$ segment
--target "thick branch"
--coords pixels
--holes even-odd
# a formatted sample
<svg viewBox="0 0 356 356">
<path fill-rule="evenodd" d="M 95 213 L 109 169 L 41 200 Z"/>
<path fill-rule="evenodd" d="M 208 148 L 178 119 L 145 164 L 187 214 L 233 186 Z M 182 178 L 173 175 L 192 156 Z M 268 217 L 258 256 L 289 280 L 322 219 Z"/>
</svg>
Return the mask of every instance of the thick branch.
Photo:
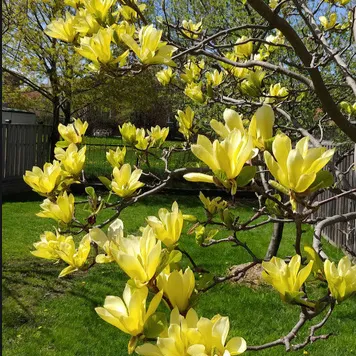
<svg viewBox="0 0 356 356">
<path fill-rule="evenodd" d="M 284 19 L 279 16 L 262 0 L 248 0 L 249 5 L 275 28 L 281 31 L 292 46 L 308 72 L 314 85 L 314 90 L 318 97 L 325 111 L 345 134 L 356 143 L 356 126 L 350 123 L 347 119 L 341 112 L 331 95 L 325 84 L 321 75 L 317 67 L 312 67 L 313 58 L 304 44 L 302 40 L 289 23 Z"/>
<path fill-rule="evenodd" d="M 321 238 L 322 230 L 327 226 L 335 224 L 341 222 L 345 222 L 356 219 L 356 212 L 350 212 L 352 213 L 348 213 L 340 215 L 335 215 L 327 218 L 316 224 L 314 231 L 313 240 L 313 247 L 314 249 L 319 255 L 323 260 L 327 259 L 328 257 L 324 252 L 322 249 Z"/>
<path fill-rule="evenodd" d="M 311 11 L 304 2 L 300 4 L 298 0 L 294 1 L 298 8 L 299 11 L 302 15 L 302 9 L 306 14 L 305 22 L 311 29 L 313 34 L 316 38 L 322 44 L 326 51 L 335 61 L 341 70 L 345 78 L 346 82 L 351 88 L 356 96 L 356 82 L 350 73 L 346 64 L 337 50 L 330 47 L 325 37 L 317 24 Z"/>
<path fill-rule="evenodd" d="M 7 68 L 2 67 L 2 70 L 19 79 L 36 91 L 37 91 L 42 95 L 49 100 L 53 102 L 53 95 L 51 95 L 51 93 L 44 89 L 40 87 L 27 78 L 22 75 Z"/>
</svg>

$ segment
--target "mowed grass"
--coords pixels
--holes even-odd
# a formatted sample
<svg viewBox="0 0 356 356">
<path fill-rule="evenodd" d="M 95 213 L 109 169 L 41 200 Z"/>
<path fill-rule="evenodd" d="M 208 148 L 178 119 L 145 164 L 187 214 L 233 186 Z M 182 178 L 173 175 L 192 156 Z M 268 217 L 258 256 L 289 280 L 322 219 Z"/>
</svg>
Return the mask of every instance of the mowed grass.
<svg viewBox="0 0 356 356">
<path fill-rule="evenodd" d="M 110 177 L 112 173 L 112 168 L 106 158 L 106 153 L 110 150 L 115 151 L 118 146 L 122 148 L 123 144 L 121 137 L 86 137 L 84 142 L 87 146 L 86 154 L 85 173 L 87 178 L 92 180 L 100 176 Z M 148 165 L 145 158 L 141 154 L 140 162 L 137 161 L 139 157 L 139 152 L 127 146 L 127 153 L 125 159 L 125 163 L 129 163 L 136 166 L 139 162 L 141 168 L 145 171 L 149 171 L 156 175 L 161 176 L 164 171 L 165 164 L 160 158 L 162 153 L 162 149 L 157 149 L 153 148 L 149 150 L 150 154 L 148 156 Z M 195 165 L 198 161 L 194 155 L 190 151 L 186 152 L 176 152 L 172 154 L 169 163 L 169 169 L 174 169 L 182 167 L 190 167 Z M 168 147 L 172 146 L 181 147 L 182 143 L 178 141 L 166 141 L 163 145 L 163 147 Z"/>
<path fill-rule="evenodd" d="M 53 221 L 34 216 L 39 210 L 40 200 L 29 195 L 27 201 L 8 201 L 3 204 L 3 349 L 4 355 L 116 355 L 126 355 L 129 336 L 100 319 L 93 309 L 102 305 L 107 295 L 121 295 L 127 278 L 116 264 L 96 265 L 86 273 L 77 273 L 61 279 L 56 278 L 64 265 L 37 258 L 30 254 L 33 242 L 37 241 L 44 230 L 53 230 Z M 215 287 L 199 298 L 195 308 L 199 314 L 209 318 L 218 313 L 229 316 L 231 325 L 230 336 L 243 336 L 250 345 L 259 344 L 273 340 L 287 333 L 298 319 L 299 312 L 298 307 L 283 304 L 276 292 L 267 286 L 260 286 L 255 288 L 228 283 Z M 319 341 L 307 347 L 308 355 L 356 355 L 356 318 L 355 297 L 338 306 L 321 333 L 331 332 L 335 335 L 324 341 Z M 142 200 L 138 204 L 123 211 L 121 217 L 124 223 L 126 233 L 135 233 L 145 222 L 145 216 L 157 214 L 158 209 L 162 207 L 169 208 L 175 199 L 184 213 L 204 217 L 198 197 L 158 195 Z M 187 235 L 188 226 L 185 226 L 180 245 L 189 251 L 199 265 L 222 276 L 229 266 L 250 261 L 248 256 L 242 248 L 232 248 L 224 243 L 207 248 L 196 246 L 193 235 Z M 273 226 L 267 225 L 240 235 L 241 240 L 246 241 L 259 257 L 263 258 Z M 283 256 L 292 254 L 294 231 L 293 226 L 288 226 L 278 255 Z M 242 221 L 252 215 L 251 202 L 241 202 L 236 211 Z M 262 355 L 285 355 L 284 347 L 279 347 L 259 352 Z M 335 259 L 340 258 L 341 252 L 326 244 L 326 252 Z M 312 235 L 309 228 L 302 241 L 310 241 Z M 102 218 L 108 217 L 111 211 L 107 211 Z M 304 351 L 299 351 L 294 354 L 302 355 Z"/>
</svg>

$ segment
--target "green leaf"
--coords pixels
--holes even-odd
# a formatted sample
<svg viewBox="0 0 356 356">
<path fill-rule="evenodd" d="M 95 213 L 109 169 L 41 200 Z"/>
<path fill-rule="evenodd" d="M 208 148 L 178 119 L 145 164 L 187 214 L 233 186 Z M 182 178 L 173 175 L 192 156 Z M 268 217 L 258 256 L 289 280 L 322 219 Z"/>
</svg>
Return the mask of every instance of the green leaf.
<svg viewBox="0 0 356 356">
<path fill-rule="evenodd" d="M 280 216 L 282 215 L 281 211 L 278 206 L 278 204 L 274 201 L 270 199 L 266 199 L 265 205 L 268 213 L 271 215 Z M 278 194 L 273 194 L 275 195 L 271 195 L 279 201 L 281 201 L 281 196 Z"/>
<path fill-rule="evenodd" d="M 89 186 L 85 188 L 85 191 L 93 200 L 96 199 L 96 194 L 94 188 L 90 186 Z"/>
<path fill-rule="evenodd" d="M 169 255 L 168 264 L 177 263 L 181 261 L 182 257 L 182 253 L 180 251 L 176 250 L 172 250 Z"/>
<path fill-rule="evenodd" d="M 182 254 L 180 251 L 176 250 L 168 251 L 167 249 L 163 249 L 161 253 L 159 265 L 158 266 L 155 275 L 157 275 L 162 272 L 164 268 L 168 265 L 175 263 L 178 263 L 182 258 Z"/>
<path fill-rule="evenodd" d="M 316 177 L 314 181 L 308 190 L 311 192 L 317 191 L 317 190 L 329 187 L 334 183 L 334 179 L 332 173 L 324 170 L 325 171 L 319 171 L 316 175 Z"/>
<path fill-rule="evenodd" d="M 65 148 L 69 146 L 69 143 L 66 141 L 61 140 L 63 141 L 59 141 L 56 143 L 56 147 Z"/>
<path fill-rule="evenodd" d="M 156 270 L 156 275 L 159 275 L 166 266 L 167 266 L 169 258 L 170 253 L 169 252 L 167 249 L 163 249 L 161 252 L 160 259 L 160 261 Z"/>
<path fill-rule="evenodd" d="M 247 185 L 254 177 L 256 173 L 256 167 L 254 166 L 245 166 L 241 171 L 237 178 L 236 177 L 236 182 L 238 187 L 243 187 Z"/>
<path fill-rule="evenodd" d="M 209 231 L 207 235 L 207 239 L 211 239 L 220 231 L 217 229 L 213 229 Z"/>
<path fill-rule="evenodd" d="M 264 141 L 264 146 L 265 150 L 270 151 L 268 152 L 272 153 L 272 145 L 275 138 L 276 137 L 271 137 L 273 138 L 270 138 Z"/>
<path fill-rule="evenodd" d="M 146 338 L 156 338 L 166 329 L 168 325 L 167 321 L 166 314 L 162 312 L 156 312 L 149 317 L 144 326 L 144 334 Z"/>
<path fill-rule="evenodd" d="M 351 104 L 345 101 L 341 101 L 339 105 L 343 111 L 347 113 L 347 114 L 351 114 L 352 112 L 352 108 Z"/>
<path fill-rule="evenodd" d="M 111 190 L 111 181 L 107 178 L 103 176 L 100 176 L 98 177 L 102 184 L 109 190 Z"/>
</svg>

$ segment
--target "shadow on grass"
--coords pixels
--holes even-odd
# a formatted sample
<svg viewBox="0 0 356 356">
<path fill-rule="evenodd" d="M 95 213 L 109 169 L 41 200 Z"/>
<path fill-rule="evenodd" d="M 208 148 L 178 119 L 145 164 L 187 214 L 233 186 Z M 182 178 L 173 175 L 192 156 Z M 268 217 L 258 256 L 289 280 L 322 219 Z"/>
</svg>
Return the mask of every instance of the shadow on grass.
<svg viewBox="0 0 356 356">
<path fill-rule="evenodd" d="M 85 291 L 80 283 L 89 273 L 83 272 L 77 272 L 76 275 L 69 275 L 64 278 L 58 278 L 58 274 L 61 269 L 58 264 L 44 263 L 34 261 L 19 259 L 15 259 L 3 264 L 3 273 L 2 284 L 3 292 L 2 296 L 3 312 L 3 325 L 6 327 L 19 327 L 26 323 L 37 324 L 38 320 L 38 309 L 40 304 L 43 299 L 47 299 L 56 298 L 69 295 L 84 299 L 86 304 L 89 304 L 93 308 L 98 305 L 98 300 L 89 293 Z"/>
</svg>

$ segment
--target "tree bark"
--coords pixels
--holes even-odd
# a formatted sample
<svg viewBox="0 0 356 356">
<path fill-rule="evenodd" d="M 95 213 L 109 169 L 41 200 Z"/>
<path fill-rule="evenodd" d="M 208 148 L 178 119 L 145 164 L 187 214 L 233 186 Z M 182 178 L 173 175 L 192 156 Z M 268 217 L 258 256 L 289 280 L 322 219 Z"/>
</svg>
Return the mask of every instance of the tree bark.
<svg viewBox="0 0 356 356">
<path fill-rule="evenodd" d="M 51 136 L 50 143 L 50 150 L 51 148 L 50 155 L 50 160 L 53 161 L 54 157 L 54 149 L 56 144 L 59 140 L 58 123 L 59 125 L 60 117 L 60 101 L 59 97 L 55 97 L 53 101 L 53 123 Z"/>
<path fill-rule="evenodd" d="M 302 40 L 291 25 L 283 18 L 273 11 L 271 9 L 263 0 L 247 0 L 249 5 L 274 28 L 280 30 L 293 48 L 303 64 L 313 83 L 315 92 L 319 99 L 324 110 L 342 131 L 354 142 L 356 142 L 356 126 L 351 123 L 341 112 L 331 95 L 325 84 L 318 67 L 314 67 L 312 64 L 313 58 Z"/>
<path fill-rule="evenodd" d="M 274 256 L 276 256 L 282 239 L 284 227 L 284 223 L 280 222 L 276 222 L 273 226 L 273 231 L 271 239 L 265 258 L 265 260 L 269 260 Z"/>
</svg>

